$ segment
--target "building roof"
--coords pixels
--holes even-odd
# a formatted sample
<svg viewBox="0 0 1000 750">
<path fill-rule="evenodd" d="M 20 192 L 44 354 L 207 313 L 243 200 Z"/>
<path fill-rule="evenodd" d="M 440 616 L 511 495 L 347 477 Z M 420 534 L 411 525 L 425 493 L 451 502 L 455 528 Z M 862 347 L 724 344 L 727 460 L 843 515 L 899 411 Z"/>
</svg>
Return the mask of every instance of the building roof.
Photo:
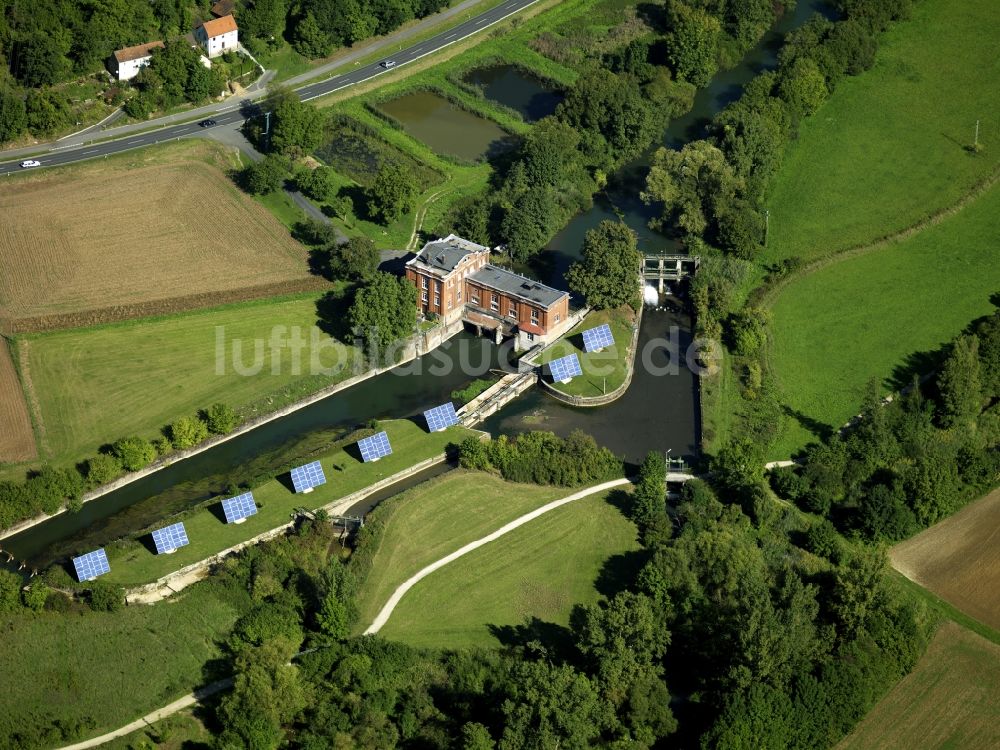
<svg viewBox="0 0 1000 750">
<path fill-rule="evenodd" d="M 468 280 L 491 289 L 497 290 L 512 297 L 516 297 L 541 306 L 547 309 L 568 295 L 568 292 L 558 290 L 513 272 L 488 264 L 469 276 Z"/>
<path fill-rule="evenodd" d="M 232 14 L 235 6 L 235 0 L 218 0 L 211 8 L 211 13 L 217 17 L 221 17 Z"/>
<path fill-rule="evenodd" d="M 152 49 L 161 48 L 165 45 L 162 41 L 157 40 L 140 45 L 125 48 L 114 52 L 114 56 L 117 62 L 120 63 L 141 59 L 150 56 Z"/>
<path fill-rule="evenodd" d="M 201 25 L 204 29 L 207 38 L 211 39 L 233 31 L 237 31 L 238 28 L 234 17 L 230 14 L 222 17 L 203 22 Z"/>
<path fill-rule="evenodd" d="M 489 252 L 489 248 L 451 234 L 445 238 L 427 243 L 417 256 L 409 261 L 407 265 L 420 265 L 437 272 L 452 273 L 464 258 L 471 254 L 481 252 Z"/>
</svg>

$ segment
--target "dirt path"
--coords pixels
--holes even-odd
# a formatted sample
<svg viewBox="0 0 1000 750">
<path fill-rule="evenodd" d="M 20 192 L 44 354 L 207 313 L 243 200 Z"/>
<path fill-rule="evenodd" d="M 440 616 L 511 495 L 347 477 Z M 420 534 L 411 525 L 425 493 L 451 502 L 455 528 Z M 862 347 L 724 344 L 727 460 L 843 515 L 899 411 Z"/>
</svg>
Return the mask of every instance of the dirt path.
<svg viewBox="0 0 1000 750">
<path fill-rule="evenodd" d="M 211 684 L 195 691 L 122 727 L 100 736 L 58 749 L 62 750 L 84 750 L 99 746 L 114 739 L 127 735 L 186 708 L 216 693 L 229 688 L 233 686 L 233 678 L 228 678 Z"/>
<path fill-rule="evenodd" d="M 579 499 L 630 483 L 628 479 L 617 479 L 587 488 L 571 495 L 551 502 L 517 518 L 488 535 L 465 545 L 454 552 L 430 564 L 408 579 L 395 590 L 366 631 L 364 635 L 375 634 L 383 627 L 402 598 L 415 584 L 435 571 L 472 551 L 557 508 Z"/>
</svg>

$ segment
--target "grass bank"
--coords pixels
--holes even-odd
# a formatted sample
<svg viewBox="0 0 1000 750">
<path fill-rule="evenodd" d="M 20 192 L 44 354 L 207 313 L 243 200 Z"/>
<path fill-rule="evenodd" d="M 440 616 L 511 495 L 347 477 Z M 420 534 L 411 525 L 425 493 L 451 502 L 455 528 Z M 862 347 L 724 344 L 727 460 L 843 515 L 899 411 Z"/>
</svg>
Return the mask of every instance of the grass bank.
<svg viewBox="0 0 1000 750">
<path fill-rule="evenodd" d="M 604 494 L 587 497 L 554 510 L 521 527 L 496 542 L 483 546 L 427 577 L 405 595 L 380 634 L 415 646 L 438 648 L 496 646 L 504 641 L 504 630 L 536 618 L 547 624 L 567 626 L 573 606 L 593 604 L 603 594 L 610 596 L 623 569 L 628 567 L 638 546 L 635 525 L 623 516 Z"/>
<path fill-rule="evenodd" d="M 358 619 L 355 629 L 360 633 L 370 624 L 396 587 L 422 568 L 467 543 L 479 538 L 521 515 L 573 491 L 567 488 L 510 483 L 491 475 L 463 470 L 456 470 L 416 487 L 378 507 L 371 516 L 369 525 L 373 531 L 369 549 L 364 551 L 364 570 L 360 570 L 360 558 L 352 562 L 361 578 L 358 594 Z"/>
<path fill-rule="evenodd" d="M 624 383 L 629 368 L 628 353 L 636 323 L 636 315 L 629 307 L 610 310 L 592 311 L 576 326 L 544 352 L 541 358 L 542 364 L 575 353 L 580 361 L 583 375 L 572 379 L 569 383 L 564 384 L 557 382 L 552 385 L 555 389 L 572 396 L 597 397 L 613 391 Z M 610 325 L 614 340 L 614 345 L 603 350 L 588 353 L 584 350 L 582 332 L 604 324 Z"/>
<path fill-rule="evenodd" d="M 453 427 L 442 432 L 430 433 L 410 420 L 391 420 L 381 424 L 388 434 L 394 453 L 374 463 L 363 463 L 352 444 L 343 449 L 308 457 L 322 463 L 328 483 L 305 495 L 293 493 L 287 473 L 252 490 L 259 512 L 241 524 L 225 524 L 217 502 L 183 517 L 190 544 L 169 555 L 155 555 L 148 534 L 130 543 L 122 550 L 109 549 L 112 570 L 102 580 L 129 586 L 148 583 L 192 563 L 202 560 L 243 541 L 287 522 L 296 508 L 315 509 L 365 488 L 424 460 L 443 453 L 448 443 L 457 443 L 475 433 L 461 427 Z M 165 526 L 172 519 L 164 519 Z"/>
</svg>

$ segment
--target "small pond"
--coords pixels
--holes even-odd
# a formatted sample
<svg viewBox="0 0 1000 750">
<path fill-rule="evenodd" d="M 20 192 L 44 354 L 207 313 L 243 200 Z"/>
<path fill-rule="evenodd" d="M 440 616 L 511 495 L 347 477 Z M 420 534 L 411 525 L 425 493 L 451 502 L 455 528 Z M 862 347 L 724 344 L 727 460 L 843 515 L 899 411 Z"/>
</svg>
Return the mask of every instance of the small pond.
<svg viewBox="0 0 1000 750">
<path fill-rule="evenodd" d="M 485 97 L 489 99 L 518 111 L 526 121 L 533 122 L 552 114 L 565 96 L 562 92 L 547 86 L 539 79 L 516 66 L 508 64 L 475 69 L 466 74 L 464 78 L 465 82 L 481 88 Z"/>
<path fill-rule="evenodd" d="M 493 122 L 466 111 L 438 94 L 426 91 L 422 91 L 404 95 L 378 105 L 379 109 L 399 122 L 407 133 L 426 144 L 437 153 L 450 155 L 472 161 L 495 155 L 512 146 L 516 139 Z"/>
</svg>

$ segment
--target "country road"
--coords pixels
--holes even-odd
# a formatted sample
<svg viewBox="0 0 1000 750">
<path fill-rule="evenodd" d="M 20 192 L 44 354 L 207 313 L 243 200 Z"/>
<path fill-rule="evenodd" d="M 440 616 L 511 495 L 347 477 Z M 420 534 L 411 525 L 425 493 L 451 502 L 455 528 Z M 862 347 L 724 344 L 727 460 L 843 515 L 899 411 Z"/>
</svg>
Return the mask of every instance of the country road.
<svg viewBox="0 0 1000 750">
<path fill-rule="evenodd" d="M 58 166 L 106 156 L 167 141 L 203 134 L 207 131 L 196 122 L 185 122 L 116 138 L 100 143 L 86 143 L 76 146 L 50 145 L 47 151 L 42 145 L 33 150 L 32 158 L 41 162 L 41 167 Z M 539 0 L 511 0 L 486 11 L 458 25 L 444 30 L 429 39 L 416 43 L 405 49 L 390 54 L 397 69 L 463 40 L 533 5 Z M 303 101 L 308 101 L 373 79 L 387 72 L 378 62 L 364 65 L 321 81 L 306 84 L 294 89 Z M 258 110 L 252 97 L 247 97 L 226 108 L 212 111 L 208 116 L 217 123 L 213 127 L 237 126 Z M 15 160 L 0 162 L 0 175 L 19 172 L 21 156 Z M 195 111 L 186 116 L 199 117 Z"/>
</svg>

